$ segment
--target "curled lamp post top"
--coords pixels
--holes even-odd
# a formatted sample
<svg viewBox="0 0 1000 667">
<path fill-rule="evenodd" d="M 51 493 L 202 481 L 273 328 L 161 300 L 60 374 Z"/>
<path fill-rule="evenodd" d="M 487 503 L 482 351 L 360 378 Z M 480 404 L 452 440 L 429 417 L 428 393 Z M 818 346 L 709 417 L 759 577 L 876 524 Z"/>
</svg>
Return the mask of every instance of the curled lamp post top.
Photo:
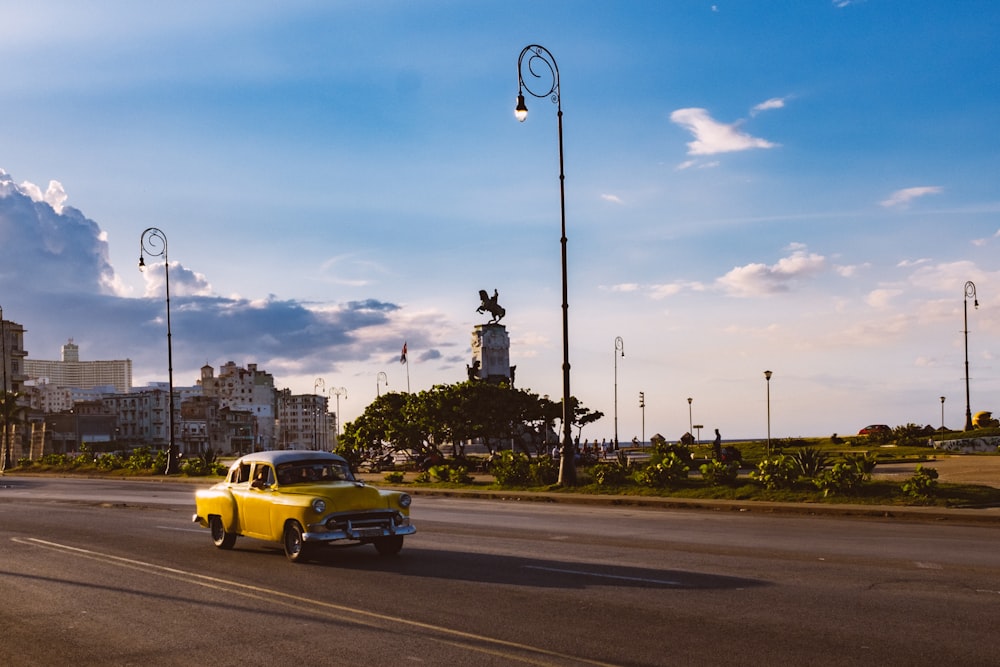
<svg viewBox="0 0 1000 667">
<path fill-rule="evenodd" d="M 620 357 L 624 357 L 624 344 L 623 339 L 620 335 L 615 338 L 615 350 L 620 353 Z"/>
<path fill-rule="evenodd" d="M 561 114 L 559 70 L 552 54 L 546 49 L 539 45 L 529 45 L 523 49 L 519 57 L 518 66 L 519 89 L 515 114 L 516 118 L 522 122 L 526 119 L 528 111 L 524 98 L 524 91 L 537 98 L 544 98 L 549 97 L 558 107 Z"/>
<path fill-rule="evenodd" d="M 140 237 L 140 251 L 139 266 L 140 270 L 145 269 L 144 254 L 147 253 L 155 257 L 163 257 L 165 262 L 168 262 L 167 251 L 167 238 L 163 231 L 154 227 L 150 227 L 143 231 Z"/>
<path fill-rule="evenodd" d="M 964 288 L 964 295 L 966 299 L 972 298 L 974 301 L 974 307 L 978 309 L 978 301 L 976 292 L 976 288 L 975 284 L 971 281 L 966 281 Z"/>
</svg>

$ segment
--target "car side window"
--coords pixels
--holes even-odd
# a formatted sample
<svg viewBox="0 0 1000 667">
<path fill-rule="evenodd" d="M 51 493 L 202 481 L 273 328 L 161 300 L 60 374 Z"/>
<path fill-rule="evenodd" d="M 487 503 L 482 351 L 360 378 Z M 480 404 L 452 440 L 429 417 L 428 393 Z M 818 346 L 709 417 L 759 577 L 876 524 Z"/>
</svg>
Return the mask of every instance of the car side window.
<svg viewBox="0 0 1000 667">
<path fill-rule="evenodd" d="M 250 481 L 250 475 L 251 467 L 249 463 L 241 464 L 238 470 L 238 476 L 235 482 L 238 483 L 246 483 Z"/>
<path fill-rule="evenodd" d="M 274 482 L 274 474 L 270 465 L 264 464 L 257 464 L 254 471 L 253 482 L 252 486 L 259 488 L 273 486 Z"/>
</svg>

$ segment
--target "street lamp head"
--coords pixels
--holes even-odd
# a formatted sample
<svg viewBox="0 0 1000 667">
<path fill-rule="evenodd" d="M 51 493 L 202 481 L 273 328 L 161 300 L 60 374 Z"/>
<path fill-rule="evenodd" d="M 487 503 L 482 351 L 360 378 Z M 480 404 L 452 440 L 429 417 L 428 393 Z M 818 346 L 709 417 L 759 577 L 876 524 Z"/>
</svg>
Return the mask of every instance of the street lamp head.
<svg viewBox="0 0 1000 667">
<path fill-rule="evenodd" d="M 765 370 L 764 373 L 765 378 L 768 383 L 771 378 L 772 374 L 773 373 L 769 370 Z"/>
<path fill-rule="evenodd" d="M 693 398 L 689 397 L 687 399 L 687 403 L 688 401 L 689 405 L 691 405 L 693 401 Z"/>
<path fill-rule="evenodd" d="M 515 117 L 520 122 L 524 122 L 526 119 L 528 114 L 528 110 L 525 103 L 524 95 L 519 91 L 517 99 L 517 104 L 515 110 Z"/>
<path fill-rule="evenodd" d="M 138 267 L 141 272 L 144 271 L 145 267 L 144 257 L 141 253 L 138 264 Z"/>
</svg>

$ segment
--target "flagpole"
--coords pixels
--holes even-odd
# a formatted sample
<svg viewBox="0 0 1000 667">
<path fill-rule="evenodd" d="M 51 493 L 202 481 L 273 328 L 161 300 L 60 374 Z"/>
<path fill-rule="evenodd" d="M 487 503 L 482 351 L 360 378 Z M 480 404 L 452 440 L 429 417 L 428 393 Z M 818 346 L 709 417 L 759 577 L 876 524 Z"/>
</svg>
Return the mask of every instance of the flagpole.
<svg viewBox="0 0 1000 667">
<path fill-rule="evenodd" d="M 400 363 L 404 364 L 406 366 L 407 386 L 407 393 L 410 393 L 410 387 L 409 368 L 408 363 L 407 344 L 404 340 L 404 343 L 400 359 Z"/>
</svg>

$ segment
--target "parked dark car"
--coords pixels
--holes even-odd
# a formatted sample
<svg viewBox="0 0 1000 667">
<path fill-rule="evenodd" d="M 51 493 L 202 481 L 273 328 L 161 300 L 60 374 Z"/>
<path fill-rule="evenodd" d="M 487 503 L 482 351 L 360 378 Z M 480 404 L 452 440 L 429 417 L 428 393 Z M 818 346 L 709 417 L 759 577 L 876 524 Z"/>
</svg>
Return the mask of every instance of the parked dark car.
<svg viewBox="0 0 1000 667">
<path fill-rule="evenodd" d="M 858 435 L 891 434 L 891 429 L 888 425 L 878 424 L 872 424 L 874 425 L 869 425 L 859 430 Z"/>
</svg>

